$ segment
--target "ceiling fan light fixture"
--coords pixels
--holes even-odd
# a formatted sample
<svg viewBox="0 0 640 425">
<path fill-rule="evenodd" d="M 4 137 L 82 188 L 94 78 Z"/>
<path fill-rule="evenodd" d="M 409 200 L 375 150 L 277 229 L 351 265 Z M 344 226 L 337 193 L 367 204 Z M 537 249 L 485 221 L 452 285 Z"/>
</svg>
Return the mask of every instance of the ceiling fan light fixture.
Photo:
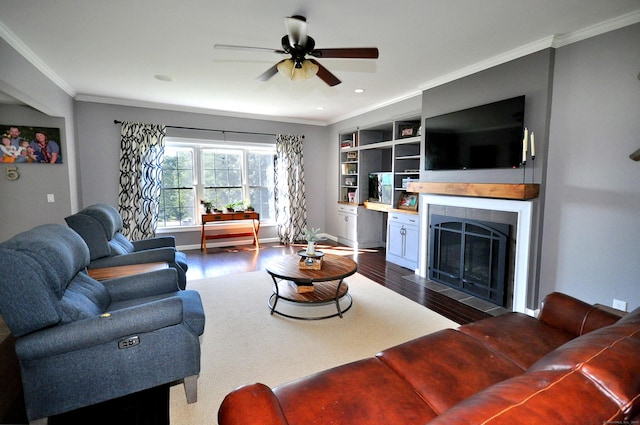
<svg viewBox="0 0 640 425">
<path fill-rule="evenodd" d="M 305 60 L 297 67 L 293 59 L 288 59 L 280 62 L 277 66 L 278 71 L 284 76 L 294 81 L 300 81 L 312 78 L 317 74 L 319 67 L 315 64 L 309 60 Z"/>
</svg>

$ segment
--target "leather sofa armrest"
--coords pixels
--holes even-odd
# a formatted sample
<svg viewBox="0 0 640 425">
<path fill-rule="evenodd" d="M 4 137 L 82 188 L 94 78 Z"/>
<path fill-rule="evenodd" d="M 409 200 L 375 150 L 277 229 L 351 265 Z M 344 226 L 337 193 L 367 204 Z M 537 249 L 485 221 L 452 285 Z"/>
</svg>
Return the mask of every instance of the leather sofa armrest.
<svg viewBox="0 0 640 425">
<path fill-rule="evenodd" d="M 578 336 L 617 322 L 620 318 L 613 314 L 565 294 L 555 292 L 550 294 L 544 299 L 538 319 L 542 322 L 550 326 L 564 330 L 576 336 Z"/>
<path fill-rule="evenodd" d="M 150 249 L 168 247 L 175 248 L 175 237 L 171 236 L 162 236 L 158 237 L 150 238 L 135 241 L 131 241 L 134 247 L 135 252 L 136 251 L 146 250 Z"/>
<path fill-rule="evenodd" d="M 132 275 L 119 278 L 105 280 L 101 282 L 108 291 L 112 301 L 119 301 L 176 292 L 180 289 L 178 285 L 177 271 L 172 268 L 168 268 L 160 270 Z"/>
<path fill-rule="evenodd" d="M 221 405 L 218 412 L 218 423 L 221 425 L 288 425 L 288 422 L 283 412 L 279 402 L 275 395 L 270 388 L 263 384 L 256 383 L 240 387 L 226 396 Z"/>
</svg>

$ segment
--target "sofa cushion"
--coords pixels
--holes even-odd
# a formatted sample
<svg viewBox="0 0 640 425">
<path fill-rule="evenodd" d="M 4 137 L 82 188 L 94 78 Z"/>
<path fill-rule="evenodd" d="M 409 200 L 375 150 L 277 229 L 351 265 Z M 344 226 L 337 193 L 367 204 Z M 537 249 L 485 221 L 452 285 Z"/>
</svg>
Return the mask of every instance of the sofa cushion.
<svg viewBox="0 0 640 425">
<path fill-rule="evenodd" d="M 521 313 L 510 313 L 463 325 L 459 328 L 460 332 L 464 333 L 474 338 L 510 359 L 524 371 L 545 355 L 576 336 L 569 332 L 548 325 L 534 318 Z"/>
<path fill-rule="evenodd" d="M 134 251 L 134 247 L 132 243 L 123 235 L 117 231 L 109 242 L 110 250 L 110 256 L 119 255 L 124 255 L 130 253 Z"/>
<path fill-rule="evenodd" d="M 62 318 L 62 322 L 66 323 L 99 315 L 106 311 L 110 304 L 111 298 L 105 286 L 82 272 L 77 274 L 67 288 L 64 295 L 61 300 L 60 305 L 63 312 Z"/>
<path fill-rule="evenodd" d="M 289 425 L 329 424 L 338 425 L 373 425 L 384 424 L 423 425 L 437 415 L 408 384 L 377 358 L 369 358 L 318 373 L 275 388 L 274 392 L 282 407 Z"/>
<path fill-rule="evenodd" d="M 0 245 L 0 292 L 0 311 L 3 311 L 3 317 L 14 336 L 19 337 L 34 331 L 59 323 L 62 315 L 57 299 L 47 281 L 47 277 L 41 273 L 38 263 L 29 255 L 4 248 Z M 20 303 L 25 300 L 29 300 L 33 308 L 28 310 Z"/>
<path fill-rule="evenodd" d="M 583 424 L 596 424 L 617 423 L 625 418 L 614 401 L 603 394 L 600 388 L 582 374 L 571 371 L 539 371 L 518 376 L 494 385 L 463 401 L 434 420 L 428 425 L 475 425 L 479 424 L 498 425 Z"/>
<path fill-rule="evenodd" d="M 88 247 L 80 236 L 66 227 L 58 224 L 44 224 L 36 227 L 26 232 L 21 233 L 1 244 L 5 248 L 19 252 L 31 257 L 37 265 L 38 272 L 45 276 L 47 284 L 60 300 L 68 283 L 78 270 L 85 268 L 89 263 L 89 254 Z M 12 267 L 3 270 L 3 273 L 11 274 L 23 266 L 18 262 Z"/>
<path fill-rule="evenodd" d="M 378 357 L 396 373 L 410 384 L 438 415 L 462 400 L 489 386 L 522 373 L 522 369 L 503 356 L 469 336 L 454 330 L 448 329 L 424 336 L 381 352 Z"/>
<path fill-rule="evenodd" d="M 610 325 L 618 321 L 619 317 L 606 311 L 565 294 L 555 292 L 546 296 L 542 303 L 540 314 L 538 320 L 550 326 L 570 332 L 575 336 L 579 336 L 599 328 Z"/>
<path fill-rule="evenodd" d="M 617 403 L 627 421 L 640 411 L 640 363 L 637 359 L 640 348 L 640 324 L 627 321 L 597 330 L 569 342 L 548 355 L 535 364 L 530 368 L 530 372 L 545 371 L 574 371 L 583 375 L 597 386 Z"/>
<path fill-rule="evenodd" d="M 80 236 L 67 227 L 57 224 L 45 224 L 22 233 L 0 244 L 0 310 L 5 311 L 5 319 L 14 336 L 18 337 L 59 323 L 64 315 L 59 303 L 69 283 L 78 270 L 85 268 L 89 260 L 88 248 Z M 20 308 L 25 299 L 29 301 L 31 309 Z"/>
<path fill-rule="evenodd" d="M 122 218 L 117 209 L 110 205 L 99 203 L 87 207 L 77 214 L 85 214 L 94 218 L 100 223 L 104 231 L 105 236 L 109 240 L 118 232 L 123 228 L 123 223 Z"/>
</svg>

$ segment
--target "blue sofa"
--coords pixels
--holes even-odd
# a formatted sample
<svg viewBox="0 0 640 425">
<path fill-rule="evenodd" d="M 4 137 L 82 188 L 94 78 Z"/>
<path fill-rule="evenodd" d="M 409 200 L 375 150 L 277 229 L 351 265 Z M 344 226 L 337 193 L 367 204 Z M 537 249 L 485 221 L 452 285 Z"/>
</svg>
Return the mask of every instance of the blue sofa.
<svg viewBox="0 0 640 425">
<path fill-rule="evenodd" d="M 98 282 L 87 275 L 86 268 L 89 263 L 89 250 L 81 237 L 69 227 L 57 224 L 45 224 L 20 234 L 0 244 L 0 313 L 16 339 L 15 348 L 20 364 L 27 418 L 33 423 L 50 416 L 162 385 L 183 382 L 187 391 L 187 402 L 196 402 L 197 377 L 200 370 L 200 337 L 204 330 L 205 316 L 198 291 L 178 289 L 176 271 L 172 268 Z"/>
<path fill-rule="evenodd" d="M 187 258 L 185 253 L 176 250 L 174 236 L 167 236 L 151 238 L 135 241 L 129 241 L 121 232 L 123 228 L 123 220 L 117 209 L 111 205 L 100 203 L 89 206 L 75 214 L 65 218 L 66 223 L 83 238 L 89 249 L 91 262 L 88 267 L 93 268 L 109 267 L 156 262 L 165 262 L 177 270 L 180 289 L 185 289 L 186 285 Z"/>
</svg>

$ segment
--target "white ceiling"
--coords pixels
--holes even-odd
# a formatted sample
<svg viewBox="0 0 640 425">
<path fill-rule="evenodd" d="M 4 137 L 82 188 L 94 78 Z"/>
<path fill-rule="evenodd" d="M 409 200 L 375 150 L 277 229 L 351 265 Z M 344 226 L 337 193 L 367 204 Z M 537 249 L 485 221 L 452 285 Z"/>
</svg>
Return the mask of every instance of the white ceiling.
<svg viewBox="0 0 640 425">
<path fill-rule="evenodd" d="M 0 0 L 0 35 L 70 95 L 80 100 L 159 107 L 179 110 L 255 116 L 285 121 L 328 124 L 419 93 L 424 89 L 546 47 L 561 45 L 640 21 L 640 0 L 335 0 L 237 0 L 224 2 L 209 0 L 55 0 Z M 221 50 L 212 48 L 214 44 L 230 44 L 280 49 L 280 38 L 286 33 L 284 18 L 296 14 L 306 15 L 317 48 L 342 47 L 379 47 L 379 60 L 325 59 L 319 60 L 343 82 L 331 88 L 317 78 L 301 82 L 292 82 L 279 75 L 264 83 L 255 79 L 284 56 L 268 52 Z M 174 81 L 164 82 L 153 78 L 158 74 L 171 76 Z M 365 88 L 364 94 L 354 94 L 356 88 Z"/>
</svg>

